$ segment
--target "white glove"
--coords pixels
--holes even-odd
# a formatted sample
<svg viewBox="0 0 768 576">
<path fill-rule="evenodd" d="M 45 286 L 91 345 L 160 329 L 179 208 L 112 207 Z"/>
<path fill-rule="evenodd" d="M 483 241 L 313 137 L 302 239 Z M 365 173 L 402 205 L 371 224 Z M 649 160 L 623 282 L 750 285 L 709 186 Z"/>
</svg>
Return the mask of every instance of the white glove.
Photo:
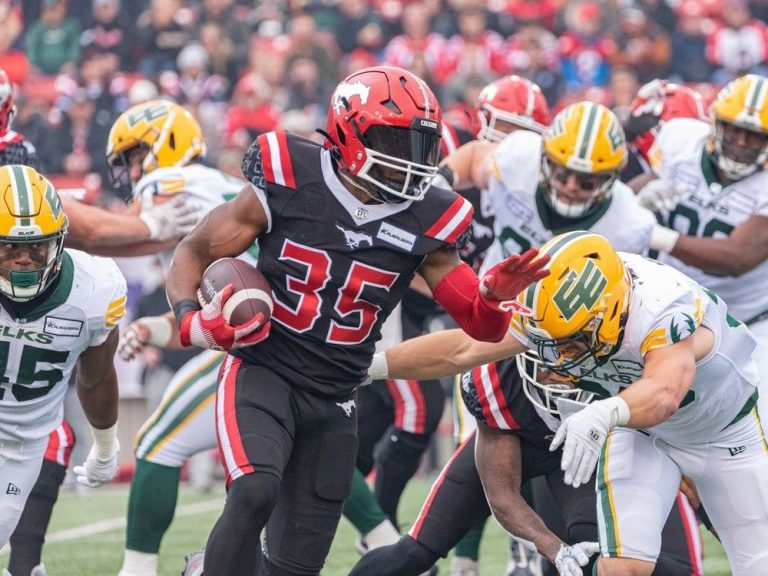
<svg viewBox="0 0 768 576">
<path fill-rule="evenodd" d="M 117 351 L 121 359 L 129 361 L 140 355 L 146 345 L 156 346 L 163 349 L 170 341 L 172 334 L 171 320 L 164 316 L 155 316 L 153 317 L 143 317 L 132 322 L 121 336 L 118 346 Z"/>
<path fill-rule="evenodd" d="M 568 417 L 561 424 L 550 446 L 550 451 L 554 451 L 565 441 L 561 463 L 561 469 L 565 472 L 563 482 L 576 488 L 589 480 L 596 466 L 600 451 L 610 430 L 617 426 L 625 425 L 629 420 L 629 407 L 622 398 L 616 396 L 605 400 L 594 402 L 579 412 Z"/>
<path fill-rule="evenodd" d="M 164 241 L 171 239 L 184 237 L 192 230 L 203 216 L 202 210 L 199 205 L 180 195 L 178 195 L 161 204 L 157 204 L 148 209 L 141 212 L 139 217 L 149 229 L 150 233 L 149 240 Z"/>
<path fill-rule="evenodd" d="M 582 567 L 586 565 L 589 561 L 590 556 L 598 552 L 600 548 L 598 542 L 582 542 L 570 546 L 562 545 L 556 556 L 555 564 L 560 576 L 583 576 Z"/>
<path fill-rule="evenodd" d="M 119 468 L 119 442 L 117 438 L 117 423 L 112 427 L 105 430 L 92 429 L 94 437 L 94 443 L 84 464 L 73 468 L 78 481 L 89 487 L 99 487 L 113 479 Z"/>
<path fill-rule="evenodd" d="M 671 210 L 675 208 L 685 194 L 685 189 L 681 187 L 661 179 L 654 179 L 646 184 L 637 194 L 636 197 L 640 205 L 654 212 L 661 212 L 665 210 Z"/>
</svg>

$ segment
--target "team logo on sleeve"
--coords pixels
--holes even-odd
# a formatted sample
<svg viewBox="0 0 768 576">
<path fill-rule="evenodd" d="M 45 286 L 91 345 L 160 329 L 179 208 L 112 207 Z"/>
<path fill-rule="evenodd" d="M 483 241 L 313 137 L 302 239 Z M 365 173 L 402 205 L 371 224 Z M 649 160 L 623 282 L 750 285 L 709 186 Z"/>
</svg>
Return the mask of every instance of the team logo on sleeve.
<svg viewBox="0 0 768 576">
<path fill-rule="evenodd" d="M 574 270 L 570 270 L 567 276 L 553 297 L 552 300 L 566 321 L 570 321 L 583 306 L 587 310 L 591 310 L 595 305 L 601 296 L 608 283 L 604 274 L 591 259 L 589 260 L 580 274 Z"/>
</svg>

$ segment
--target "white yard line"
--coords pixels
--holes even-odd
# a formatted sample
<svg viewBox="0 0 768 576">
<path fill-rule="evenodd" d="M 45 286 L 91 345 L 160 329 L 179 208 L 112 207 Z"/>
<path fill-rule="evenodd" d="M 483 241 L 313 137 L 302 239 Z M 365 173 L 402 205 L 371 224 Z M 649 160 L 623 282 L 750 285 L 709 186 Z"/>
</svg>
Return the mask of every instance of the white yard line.
<svg viewBox="0 0 768 576">
<path fill-rule="evenodd" d="M 47 534 L 45 540 L 46 544 L 75 540 L 116 530 L 126 528 L 126 517 L 120 517 L 88 524 L 74 528 L 62 530 L 53 533 Z M 224 501 L 222 497 L 214 500 L 205 501 L 181 506 L 176 509 L 175 518 L 222 510 Z M 0 555 L 9 553 L 10 547 L 6 544 L 0 551 Z"/>
</svg>

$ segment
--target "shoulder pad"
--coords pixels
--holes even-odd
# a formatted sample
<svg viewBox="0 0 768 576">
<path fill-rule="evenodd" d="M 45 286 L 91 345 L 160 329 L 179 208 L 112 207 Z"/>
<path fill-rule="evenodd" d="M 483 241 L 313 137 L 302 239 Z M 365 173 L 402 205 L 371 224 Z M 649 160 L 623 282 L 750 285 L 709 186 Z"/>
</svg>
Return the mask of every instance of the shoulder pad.
<svg viewBox="0 0 768 576">
<path fill-rule="evenodd" d="M 468 200 L 452 191 L 439 188 L 431 188 L 424 199 L 416 204 L 425 231 L 423 235 L 448 245 L 454 245 L 471 225 L 474 209 Z"/>
<path fill-rule="evenodd" d="M 135 196 L 141 198 L 147 196 L 165 196 L 174 195 L 184 191 L 187 186 L 187 181 L 182 170 L 176 167 L 170 167 L 166 168 L 159 168 L 142 177 L 136 185 Z"/>
<path fill-rule="evenodd" d="M 319 163 L 321 148 L 318 144 L 283 131 L 275 131 L 260 135 L 252 145 L 243 162 L 243 172 L 246 177 L 254 186 L 265 189 L 266 184 L 272 183 L 285 188 L 296 189 L 298 185 L 318 180 L 320 176 Z"/>
</svg>

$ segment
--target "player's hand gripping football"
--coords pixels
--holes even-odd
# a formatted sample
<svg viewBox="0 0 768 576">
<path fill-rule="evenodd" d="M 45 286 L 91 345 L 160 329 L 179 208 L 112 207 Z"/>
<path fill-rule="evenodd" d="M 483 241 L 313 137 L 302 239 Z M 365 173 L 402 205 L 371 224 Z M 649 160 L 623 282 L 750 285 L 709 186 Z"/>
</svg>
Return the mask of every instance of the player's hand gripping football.
<svg viewBox="0 0 768 576">
<path fill-rule="evenodd" d="M 622 398 L 617 396 L 592 403 L 582 410 L 566 418 L 560 426 L 550 446 L 550 451 L 554 451 L 564 442 L 561 468 L 564 472 L 564 483 L 575 488 L 587 482 L 594 471 L 600 452 L 609 432 L 618 425 L 624 425 L 629 419 L 629 408 Z"/>
<path fill-rule="evenodd" d="M 549 255 L 538 256 L 538 249 L 532 248 L 521 255 L 513 255 L 494 266 L 484 274 L 480 281 L 480 291 L 488 304 L 497 309 L 506 312 L 513 312 L 526 315 L 531 315 L 532 311 L 518 302 L 515 298 L 531 284 L 540 280 L 549 275 L 549 270 L 545 268 L 550 259 Z"/>
<path fill-rule="evenodd" d="M 582 567 L 588 563 L 591 556 L 599 551 L 599 544 L 596 542 L 582 542 L 570 546 L 562 545 L 556 556 L 555 563 L 557 569 L 560 576 L 583 576 Z"/>
<path fill-rule="evenodd" d="M 264 322 L 264 314 L 258 314 L 251 320 L 243 324 L 235 326 L 228 323 L 222 315 L 224 305 L 233 293 L 233 285 L 227 285 L 212 298 L 210 302 L 200 310 L 188 313 L 182 320 L 180 327 L 180 335 L 181 343 L 185 346 L 195 346 L 203 348 L 230 350 L 255 344 L 262 341 L 268 337 L 272 322 Z"/>
<path fill-rule="evenodd" d="M 113 479 L 119 469 L 119 442 L 116 438 L 111 446 L 99 448 L 95 443 L 91 448 L 86 460 L 82 465 L 73 467 L 73 471 L 78 481 L 87 486 L 95 488 L 99 487 Z"/>
</svg>

